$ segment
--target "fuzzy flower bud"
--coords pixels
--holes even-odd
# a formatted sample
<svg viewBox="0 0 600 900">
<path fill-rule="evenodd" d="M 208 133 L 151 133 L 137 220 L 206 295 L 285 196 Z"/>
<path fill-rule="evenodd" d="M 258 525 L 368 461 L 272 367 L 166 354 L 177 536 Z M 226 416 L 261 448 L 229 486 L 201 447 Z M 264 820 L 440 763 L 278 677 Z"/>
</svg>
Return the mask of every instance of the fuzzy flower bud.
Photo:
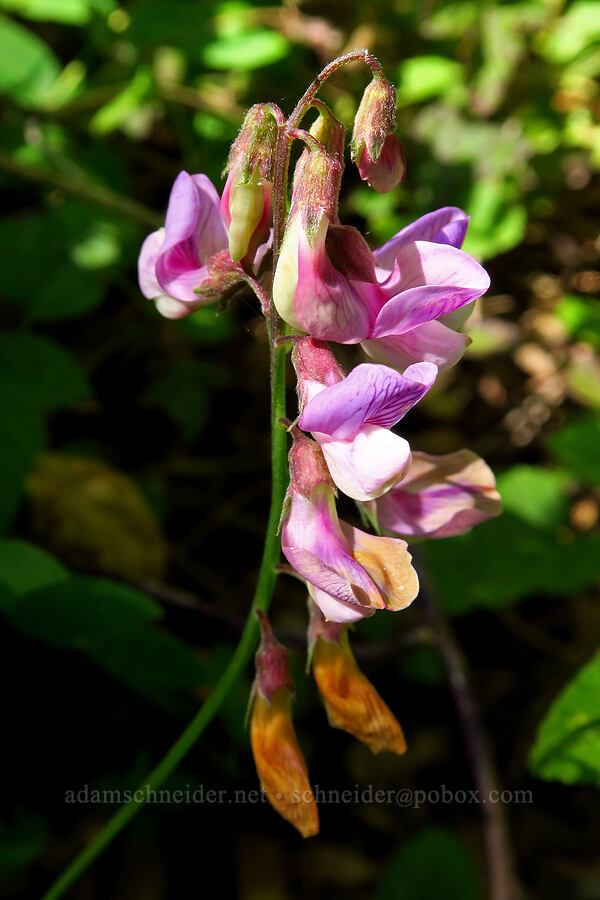
<svg viewBox="0 0 600 900">
<path fill-rule="evenodd" d="M 367 745 L 375 754 L 385 751 L 401 754 L 406 751 L 406 744 L 402 730 L 397 720 L 371 683 L 360 670 L 351 651 L 345 626 L 326 621 L 317 606 L 311 602 L 311 620 L 309 628 L 309 645 L 312 649 L 312 670 L 324 702 L 329 723 L 333 727 L 346 731 Z"/>
<path fill-rule="evenodd" d="M 319 340 L 333 339 L 343 343 L 358 343 L 370 332 L 381 303 L 372 256 L 364 239 L 354 228 L 337 225 L 337 203 L 343 164 L 340 159 L 317 147 L 299 159 L 300 173 L 295 180 L 292 205 L 273 282 L 273 299 L 280 316 L 295 329 L 307 332 Z"/>
<path fill-rule="evenodd" d="M 232 260 L 238 261 L 249 255 L 253 256 L 258 246 L 268 239 L 271 216 L 271 203 L 273 159 L 278 130 L 278 109 L 268 104 L 256 104 L 248 112 L 238 136 L 232 145 L 227 166 L 228 176 L 221 202 L 221 211 L 229 233 L 229 250 Z"/>
<path fill-rule="evenodd" d="M 371 187 L 380 193 L 385 193 L 397 186 L 405 176 L 406 165 L 400 144 L 395 134 L 395 110 L 396 94 L 394 86 L 380 75 L 376 75 L 366 88 L 355 118 L 351 150 L 352 159 L 357 165 L 361 179 L 368 182 Z"/>
<path fill-rule="evenodd" d="M 293 693 L 293 683 L 287 660 L 287 651 L 275 638 L 264 613 L 259 613 L 262 632 L 262 639 L 255 658 L 256 666 L 256 676 L 252 691 L 251 742 L 256 768 L 264 791 L 271 804 L 280 815 L 288 821 L 305 837 L 317 834 L 319 830 L 318 812 L 308 777 L 307 767 L 297 740 L 291 716 L 291 701 Z"/>
</svg>

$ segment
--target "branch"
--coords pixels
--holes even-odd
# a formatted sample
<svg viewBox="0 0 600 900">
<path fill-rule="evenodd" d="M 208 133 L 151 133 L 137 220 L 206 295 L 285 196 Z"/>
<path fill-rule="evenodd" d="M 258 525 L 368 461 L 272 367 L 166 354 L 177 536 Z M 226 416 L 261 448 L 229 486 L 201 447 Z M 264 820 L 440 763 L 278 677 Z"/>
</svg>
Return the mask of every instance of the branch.
<svg viewBox="0 0 600 900">
<path fill-rule="evenodd" d="M 422 565 L 419 572 L 421 586 L 420 597 L 421 604 L 434 636 L 434 641 L 441 656 L 460 723 L 473 777 L 481 802 L 480 808 L 484 819 L 484 838 L 486 854 L 490 900 L 520 900 L 522 894 L 514 869 L 511 844 L 502 803 L 485 802 L 495 792 L 500 795 L 497 776 L 467 673 L 467 665 L 456 639 L 425 578 Z"/>
<path fill-rule="evenodd" d="M 162 218 L 152 210 L 109 189 L 81 178 L 70 177 L 46 170 L 38 166 L 19 162 L 0 149 L 0 169 L 27 181 L 55 188 L 82 199 L 113 213 L 123 216 L 145 226 L 156 229 L 163 224 Z"/>
</svg>

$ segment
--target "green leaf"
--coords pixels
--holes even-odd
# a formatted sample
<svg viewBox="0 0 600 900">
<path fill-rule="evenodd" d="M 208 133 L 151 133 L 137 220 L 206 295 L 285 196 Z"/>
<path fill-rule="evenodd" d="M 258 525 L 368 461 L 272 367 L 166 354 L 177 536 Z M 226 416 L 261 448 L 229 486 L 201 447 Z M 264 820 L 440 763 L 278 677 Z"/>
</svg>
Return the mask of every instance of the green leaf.
<svg viewBox="0 0 600 900">
<path fill-rule="evenodd" d="M 45 433 L 43 415 L 27 395 L 20 391 L 17 384 L 13 384 L 9 378 L 3 379 L 0 374 L 0 407 L 2 411 L 0 418 L 0 470 L 2 474 L 0 481 L 0 533 L 5 532 L 17 511 L 24 488 L 24 482 L 45 442 Z"/>
<path fill-rule="evenodd" d="M 10 588 L 14 593 L 18 595 L 66 580 L 69 576 L 68 572 L 59 561 L 42 549 L 21 540 L 0 540 L 0 583 Z"/>
<path fill-rule="evenodd" d="M 565 326 L 572 336 L 588 343 L 600 350 L 600 307 L 596 299 L 575 295 L 568 295 L 561 298 L 555 308 L 554 313 Z"/>
<path fill-rule="evenodd" d="M 529 767 L 534 774 L 547 780 L 555 780 L 570 784 L 582 782 L 600 786 L 600 653 L 587 664 L 561 692 L 550 708 L 539 728 L 534 746 L 529 757 Z"/>
<path fill-rule="evenodd" d="M 502 608 L 522 598 L 536 594 L 567 595 L 596 582 L 600 574 L 600 536 L 595 534 L 575 536 L 564 527 L 555 533 L 534 527 L 508 511 L 498 518 L 479 525 L 468 534 L 424 543 L 422 552 L 428 564 L 437 594 L 449 614 L 463 614 L 480 607 L 492 609 Z"/>
<path fill-rule="evenodd" d="M 600 417 L 590 416 L 579 420 L 563 428 L 548 439 L 548 445 L 557 458 L 572 470 L 579 479 L 595 485 L 600 485 Z"/>
<path fill-rule="evenodd" d="M 200 344 L 212 345 L 223 342 L 232 335 L 234 328 L 234 321 L 230 313 L 226 310 L 220 310 L 213 306 L 207 306 L 174 323 L 178 331 Z"/>
<path fill-rule="evenodd" d="M 252 70 L 270 65 L 286 57 L 290 46 L 288 40 L 280 33 L 266 29 L 252 29 L 240 33 L 222 37 L 204 47 L 202 57 L 205 65 L 214 69 L 231 70 Z"/>
<path fill-rule="evenodd" d="M 7 613 L 12 625 L 30 636 L 57 647 L 76 649 L 91 649 L 100 641 L 133 629 L 144 623 L 159 619 L 162 614 L 161 607 L 147 596 L 127 586 L 104 579 L 85 576 L 80 576 L 21 595 L 18 603 Z"/>
<path fill-rule="evenodd" d="M 545 529 L 554 529 L 565 521 L 567 510 L 567 500 L 565 492 L 570 480 L 564 473 L 550 471 L 539 467 L 519 465 L 512 468 L 498 478 L 497 483 L 505 509 L 514 514 L 533 526 Z"/>
<path fill-rule="evenodd" d="M 0 91 L 9 94 L 19 103 L 25 106 L 34 106 L 42 102 L 46 91 L 50 88 L 59 75 L 60 69 L 59 63 L 47 45 L 27 29 L 5 17 L 0 15 Z"/>
<path fill-rule="evenodd" d="M 47 338 L 27 333 L 14 333 L 0 336 L 0 379 L 1 387 L 14 391 L 16 396 L 41 413 L 47 413 L 56 408 L 76 403 L 89 396 L 89 387 L 85 376 L 67 351 Z"/>
<path fill-rule="evenodd" d="M 29 321 L 44 321 L 76 315 L 92 309 L 100 303 L 104 294 L 104 285 L 90 270 L 99 266 L 84 244 L 95 236 L 110 235 L 113 246 L 110 252 L 113 258 L 120 253 L 120 240 L 124 234 L 114 221 L 93 214 L 83 205 L 68 201 L 63 206 L 35 215 L 7 217 L 0 222 L 0 240 L 7 258 L 11 258 L 12 266 L 4 268 L 3 291 L 12 301 L 26 308 Z M 75 265 L 65 264 L 69 254 Z M 31 259 L 36 259 L 36 265 L 32 266 Z"/>
<path fill-rule="evenodd" d="M 45 847 L 48 837 L 48 830 L 45 821 L 35 813 L 21 811 L 9 822 L 0 823 L 0 876 L 5 877 L 10 873 L 26 866 L 38 857 Z"/>
<path fill-rule="evenodd" d="M 91 12 L 86 0 L 0 0 L 0 8 L 5 10 L 33 20 L 48 21 L 71 25 L 84 25 L 89 21 Z"/>
<path fill-rule="evenodd" d="M 119 94 L 101 108 L 92 118 L 89 125 L 91 133 L 97 135 L 104 135 L 114 130 L 126 122 L 129 118 L 150 96 L 153 85 L 152 69 L 147 66 L 142 66 L 136 70 L 133 78 Z"/>
<path fill-rule="evenodd" d="M 426 101 L 436 97 L 464 91 L 463 82 L 463 70 L 461 64 L 452 59 L 445 57 L 430 55 L 412 57 L 401 64 L 399 71 L 398 102 L 404 104 Z"/>
<path fill-rule="evenodd" d="M 171 634 L 157 628 L 143 627 L 132 631 L 124 632 L 93 642 L 89 648 L 90 655 L 117 679 L 126 683 L 134 690 L 151 699 L 171 691 L 198 688 L 203 682 L 204 666 L 190 648 Z"/>
<path fill-rule="evenodd" d="M 403 845 L 386 866 L 375 894 L 375 900 L 450 900 L 483 900 L 483 893 L 477 873 L 463 846 L 451 832 L 443 829 L 432 828 L 424 831 Z"/>
<path fill-rule="evenodd" d="M 153 383 L 146 395 L 149 402 L 163 408 L 168 414 L 180 424 L 187 439 L 194 439 L 201 433 L 207 420 L 209 397 L 210 393 L 208 389 L 212 384 L 222 383 L 223 376 L 216 367 L 192 360 L 175 363 L 164 376 Z"/>
<path fill-rule="evenodd" d="M 466 208 L 471 217 L 468 231 L 464 246 L 465 251 L 480 259 L 487 259 L 509 250 L 521 242 L 527 225 L 527 214 L 524 206 L 513 200 L 513 189 L 510 184 L 495 177 L 475 180 Z"/>
<path fill-rule="evenodd" d="M 596 0 L 578 0 L 570 4 L 564 15 L 556 19 L 555 25 L 548 34 L 540 36 L 540 43 L 543 55 L 553 63 L 565 63 L 574 59 L 585 49 L 597 43 L 600 39 L 600 17 Z"/>
<path fill-rule="evenodd" d="M 101 284 L 79 268 L 63 266 L 52 271 L 46 281 L 40 285 L 38 290 L 30 296 L 29 316 L 31 321 L 50 321 L 78 315 L 90 311 L 99 305 L 103 298 L 104 291 Z"/>
</svg>

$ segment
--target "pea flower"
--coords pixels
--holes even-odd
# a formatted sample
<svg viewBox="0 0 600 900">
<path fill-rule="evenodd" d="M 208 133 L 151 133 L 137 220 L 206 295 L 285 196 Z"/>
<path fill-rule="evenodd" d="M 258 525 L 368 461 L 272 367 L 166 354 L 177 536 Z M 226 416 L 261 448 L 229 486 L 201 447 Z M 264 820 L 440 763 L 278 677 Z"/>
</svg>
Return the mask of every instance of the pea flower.
<svg viewBox="0 0 600 900">
<path fill-rule="evenodd" d="M 407 440 L 389 431 L 429 389 L 436 378 L 437 368 L 431 363 L 416 364 L 407 368 L 403 375 L 384 365 L 364 364 L 358 366 L 345 378 L 327 345 L 308 338 L 300 338 L 294 343 L 293 358 L 297 374 L 301 413 L 298 424 L 305 431 L 310 431 L 321 446 L 332 478 L 338 488 L 354 499 L 364 501 L 380 496 L 405 475 L 411 460 L 410 447 Z"/>
<path fill-rule="evenodd" d="M 240 279 L 239 268 L 229 256 L 227 229 L 221 213 L 219 196 L 206 175 L 191 175 L 181 171 L 173 183 L 164 227 L 152 232 L 143 243 L 138 262 L 138 276 L 141 290 L 145 297 L 154 301 L 159 312 L 168 319 L 179 319 L 199 308 L 222 298 L 228 289 Z"/>
<path fill-rule="evenodd" d="M 329 111 L 321 113 L 309 133 L 318 143 L 313 147 L 305 149 L 296 166 L 291 206 L 273 284 L 273 301 L 282 319 L 295 329 L 322 340 L 336 340 L 343 343 L 358 343 L 369 335 L 380 305 L 373 293 L 377 288 L 374 264 L 368 245 L 354 228 L 338 224 L 337 209 L 339 189 L 343 170 L 343 127 Z"/>
<path fill-rule="evenodd" d="M 313 338 L 351 344 L 360 342 L 367 353 L 377 361 L 402 369 L 414 362 L 431 362 L 443 369 L 458 361 L 469 339 L 438 320 L 462 309 L 483 294 L 489 288 L 489 276 L 482 266 L 455 245 L 466 224 L 464 212 L 450 208 L 425 216 L 402 231 L 372 255 L 363 238 L 351 227 L 334 225 L 323 213 L 311 234 L 303 228 L 301 218 L 293 219 L 287 248 L 287 233 L 275 277 L 274 300 L 282 318 L 297 330 L 308 332 Z"/>
<path fill-rule="evenodd" d="M 250 729 L 252 750 L 261 785 L 271 805 L 305 837 L 317 834 L 319 830 L 318 812 L 310 784 L 305 760 L 298 744 L 291 716 L 291 703 L 294 687 L 287 660 L 287 651 L 275 638 L 265 615 L 261 613 L 259 617 L 262 631 L 262 639 L 256 654 L 256 676 L 251 695 L 252 712 Z"/>
<path fill-rule="evenodd" d="M 501 498 L 495 486 L 494 474 L 483 460 L 471 451 L 464 449 L 447 455 L 435 456 L 420 452 L 414 452 L 409 470 L 403 479 L 392 488 L 390 492 L 376 501 L 377 518 L 382 528 L 403 535 L 413 537 L 440 538 L 464 533 L 477 524 L 502 513 Z"/>
<path fill-rule="evenodd" d="M 313 673 L 323 700 L 330 725 L 348 732 L 367 745 L 375 754 L 386 751 L 402 754 L 406 749 L 406 742 L 401 727 L 396 718 L 367 677 L 360 671 L 349 645 L 346 626 L 326 621 L 318 607 L 310 601 L 309 645 Z"/>
<path fill-rule="evenodd" d="M 489 288 L 489 277 L 484 269 L 467 254 L 460 250 L 466 234 L 469 218 L 463 211 L 455 207 L 444 207 L 423 216 L 400 231 L 384 245 L 373 252 L 378 282 L 386 299 L 380 310 L 370 336 L 362 345 L 366 352 L 377 361 L 402 369 L 414 362 L 427 361 L 436 364 L 441 371 L 453 365 L 461 358 L 470 339 L 454 330 L 461 326 L 470 313 L 472 303 Z"/>
<path fill-rule="evenodd" d="M 378 609 L 400 610 L 409 605 L 418 593 L 418 578 L 411 564 L 411 557 L 403 540 L 370 535 L 338 519 L 332 481 L 322 452 L 318 444 L 298 431 L 289 455 L 291 477 L 282 519 L 281 541 L 284 555 L 295 570 L 307 582 L 312 596 L 326 618 L 336 622 L 351 622 L 371 615 Z"/>
</svg>

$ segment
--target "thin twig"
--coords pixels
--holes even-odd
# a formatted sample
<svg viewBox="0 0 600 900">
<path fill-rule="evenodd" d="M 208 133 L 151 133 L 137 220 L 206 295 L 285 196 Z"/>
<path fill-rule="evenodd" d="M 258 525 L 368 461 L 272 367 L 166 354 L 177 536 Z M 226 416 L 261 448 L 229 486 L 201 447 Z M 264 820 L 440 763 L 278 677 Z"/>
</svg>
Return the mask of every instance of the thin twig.
<svg viewBox="0 0 600 900">
<path fill-rule="evenodd" d="M 152 210 L 109 189 L 82 178 L 68 177 L 59 173 L 48 171 L 36 165 L 21 163 L 5 152 L 0 150 L 0 169 L 27 181 L 55 188 L 82 199 L 111 212 L 125 217 L 151 228 L 158 228 L 162 223 L 162 218 Z"/>
<path fill-rule="evenodd" d="M 489 900 L 520 900 L 522 893 L 514 870 L 512 850 L 503 805 L 499 802 L 490 802 L 490 798 L 500 797 L 497 775 L 469 681 L 466 661 L 450 627 L 429 586 L 420 567 L 421 590 L 419 596 L 423 610 L 432 630 L 435 644 L 441 656 L 460 723 L 474 781 L 478 790 L 481 811 L 484 821 L 484 839 L 488 872 Z"/>
<path fill-rule="evenodd" d="M 128 579 L 127 584 L 153 597 L 162 603 L 192 611 L 202 616 L 219 622 L 237 632 L 242 632 L 246 623 L 246 617 L 202 598 L 192 592 L 171 586 L 152 579 Z M 429 626 L 420 624 L 384 643 L 376 644 L 353 644 L 353 653 L 358 659 L 369 660 L 382 660 L 393 656 L 401 650 L 434 643 L 434 636 Z M 300 648 L 306 648 L 306 633 L 290 629 L 277 627 L 277 636 L 285 644 Z"/>
</svg>

